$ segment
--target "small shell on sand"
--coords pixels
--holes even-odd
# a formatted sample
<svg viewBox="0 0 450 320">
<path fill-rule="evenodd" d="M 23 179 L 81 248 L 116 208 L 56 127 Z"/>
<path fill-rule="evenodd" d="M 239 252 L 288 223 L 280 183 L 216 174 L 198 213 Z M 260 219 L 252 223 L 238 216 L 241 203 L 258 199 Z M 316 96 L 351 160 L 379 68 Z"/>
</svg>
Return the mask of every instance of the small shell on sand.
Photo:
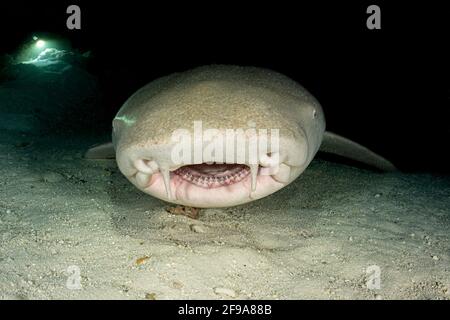
<svg viewBox="0 0 450 320">
<path fill-rule="evenodd" d="M 196 233 L 205 233 L 205 229 L 200 225 L 196 224 L 191 224 L 190 226 L 190 230 Z"/>
<path fill-rule="evenodd" d="M 225 295 L 230 297 L 235 298 L 237 295 L 235 291 L 231 289 L 222 287 L 217 287 L 215 288 L 214 289 L 214 293 L 220 295 Z"/>
<path fill-rule="evenodd" d="M 177 282 L 176 280 L 172 282 L 171 286 L 176 289 L 180 289 L 183 288 L 184 284 L 182 282 L 178 281 Z"/>
<path fill-rule="evenodd" d="M 136 259 L 135 264 L 138 266 L 145 264 L 150 258 L 149 256 L 143 256 L 143 257 Z"/>
<path fill-rule="evenodd" d="M 48 182 L 53 183 L 62 181 L 64 178 L 61 174 L 54 172 L 47 172 L 42 175 L 42 178 L 44 182 Z"/>
<path fill-rule="evenodd" d="M 145 295 L 145 299 L 148 300 L 156 300 L 156 294 L 154 293 L 146 293 Z"/>
<path fill-rule="evenodd" d="M 183 215 L 188 217 L 192 219 L 198 219 L 199 215 L 199 208 L 189 207 L 178 205 L 175 207 L 171 207 L 166 209 L 166 211 L 172 214 L 177 215 Z"/>
</svg>

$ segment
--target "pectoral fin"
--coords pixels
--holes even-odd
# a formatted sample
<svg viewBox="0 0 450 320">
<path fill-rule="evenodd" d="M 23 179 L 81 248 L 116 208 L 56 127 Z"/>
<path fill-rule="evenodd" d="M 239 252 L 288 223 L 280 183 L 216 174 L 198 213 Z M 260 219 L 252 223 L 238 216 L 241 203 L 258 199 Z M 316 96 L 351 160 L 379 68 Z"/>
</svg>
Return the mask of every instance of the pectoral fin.
<svg viewBox="0 0 450 320">
<path fill-rule="evenodd" d="M 322 143 L 319 151 L 334 154 L 360 162 L 378 169 L 384 171 L 393 171 L 397 170 L 395 166 L 390 162 L 384 158 L 365 147 L 355 142 L 331 132 L 326 131 L 324 134 Z"/>
<path fill-rule="evenodd" d="M 112 142 L 102 144 L 98 145 L 92 147 L 85 153 L 84 158 L 89 159 L 115 159 L 115 151 Z"/>
</svg>

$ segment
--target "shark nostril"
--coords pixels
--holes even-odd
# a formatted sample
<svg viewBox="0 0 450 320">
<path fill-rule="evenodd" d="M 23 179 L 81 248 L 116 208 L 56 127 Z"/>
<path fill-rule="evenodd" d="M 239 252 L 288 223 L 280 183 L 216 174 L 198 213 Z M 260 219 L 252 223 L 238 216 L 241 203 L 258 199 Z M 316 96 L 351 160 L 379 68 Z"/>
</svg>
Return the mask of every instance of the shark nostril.
<svg viewBox="0 0 450 320">
<path fill-rule="evenodd" d="M 152 174 L 158 171 L 158 166 L 156 162 L 152 160 L 146 159 L 138 159 L 134 161 L 134 165 L 138 171 L 142 172 L 146 174 Z"/>
<path fill-rule="evenodd" d="M 277 166 L 280 162 L 280 156 L 278 152 L 270 152 L 266 154 L 265 154 L 260 157 L 260 163 L 262 167 L 272 167 Z"/>
</svg>

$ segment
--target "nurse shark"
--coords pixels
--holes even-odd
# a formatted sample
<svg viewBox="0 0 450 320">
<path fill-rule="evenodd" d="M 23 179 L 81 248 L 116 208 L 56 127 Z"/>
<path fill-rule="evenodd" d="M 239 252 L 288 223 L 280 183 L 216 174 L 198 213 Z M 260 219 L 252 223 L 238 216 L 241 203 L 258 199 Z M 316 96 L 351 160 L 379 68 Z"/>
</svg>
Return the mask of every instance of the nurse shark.
<svg viewBox="0 0 450 320">
<path fill-rule="evenodd" d="M 96 146 L 87 151 L 85 158 L 92 159 L 115 158 L 122 174 L 140 190 L 165 201 L 181 205 L 202 208 L 228 207 L 242 204 L 265 197 L 285 187 L 301 175 L 319 150 L 335 154 L 361 162 L 383 171 L 392 171 L 396 168 L 387 160 L 355 142 L 325 130 L 325 118 L 321 105 L 306 89 L 291 79 L 277 72 L 263 68 L 222 65 L 212 65 L 172 74 L 153 81 L 136 92 L 122 106 L 113 120 L 112 142 Z"/>
</svg>

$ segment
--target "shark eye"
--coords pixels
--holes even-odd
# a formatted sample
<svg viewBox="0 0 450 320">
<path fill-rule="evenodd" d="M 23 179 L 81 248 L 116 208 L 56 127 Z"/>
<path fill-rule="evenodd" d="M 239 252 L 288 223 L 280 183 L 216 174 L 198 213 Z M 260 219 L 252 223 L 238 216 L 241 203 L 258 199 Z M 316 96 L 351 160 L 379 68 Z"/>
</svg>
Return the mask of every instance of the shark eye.
<svg viewBox="0 0 450 320">
<path fill-rule="evenodd" d="M 112 126 L 113 132 L 117 132 L 121 126 L 121 121 L 117 119 L 114 119 L 112 123 Z"/>
<path fill-rule="evenodd" d="M 315 119 L 317 115 L 317 113 L 316 109 L 313 109 L 312 114 L 313 119 Z"/>
</svg>

